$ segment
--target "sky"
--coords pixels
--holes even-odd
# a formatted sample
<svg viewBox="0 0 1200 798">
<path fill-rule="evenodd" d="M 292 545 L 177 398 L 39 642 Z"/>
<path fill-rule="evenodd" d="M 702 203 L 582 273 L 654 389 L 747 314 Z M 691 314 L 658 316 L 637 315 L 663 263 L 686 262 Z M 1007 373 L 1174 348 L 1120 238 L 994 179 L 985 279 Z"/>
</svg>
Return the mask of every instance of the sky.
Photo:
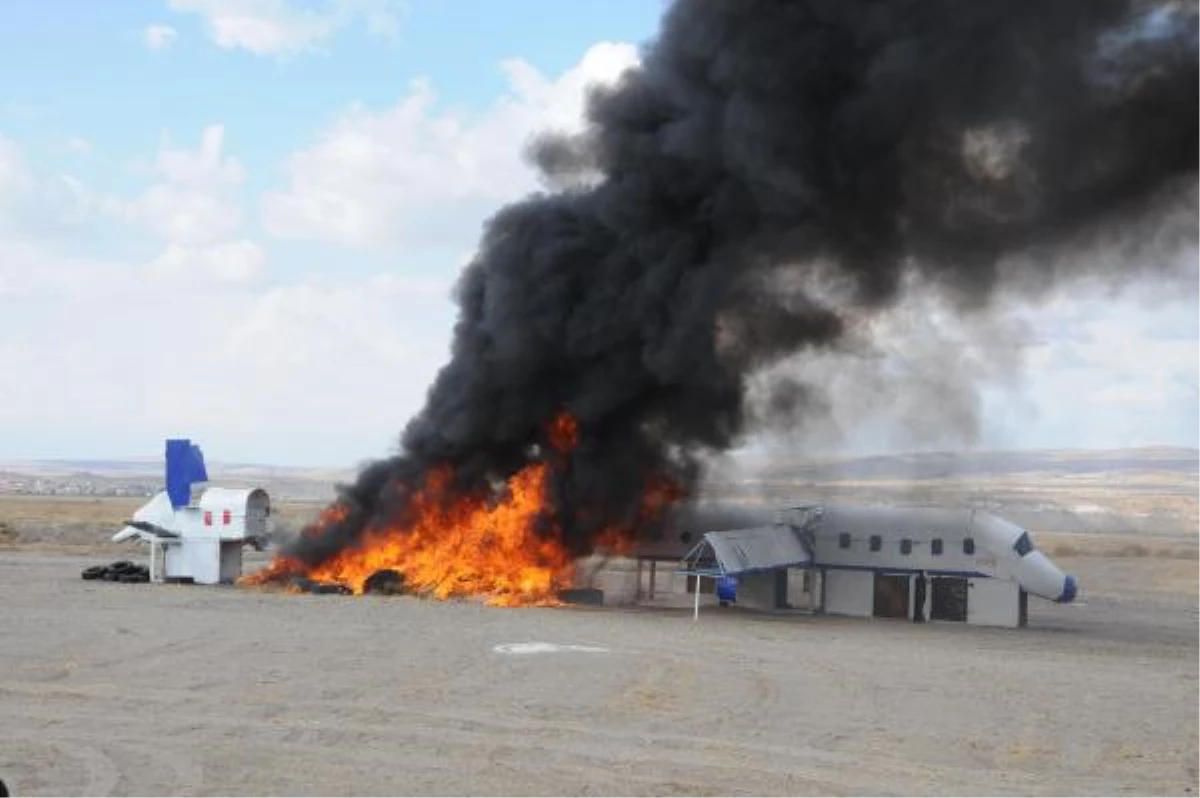
<svg viewBox="0 0 1200 798">
<path fill-rule="evenodd" d="M 659 0 L 139 0 L 11 0 L 0 9 L 0 201 L 0 459 L 124 457 L 157 453 L 166 437 L 191 437 L 215 460 L 343 467 L 394 452 L 403 425 L 419 408 L 448 350 L 456 310 L 450 292 L 490 213 L 540 187 L 522 152 L 530 137 L 545 129 L 578 129 L 585 85 L 614 80 L 654 35 L 664 4 Z M 1198 297 L 1151 286 L 1124 294 L 1057 297 L 1030 314 L 1019 382 L 980 393 L 979 427 L 964 445 L 998 448 L 1198 445 Z M 854 429 L 840 445 L 860 453 L 920 447 L 923 442 L 897 433 L 897 418 L 882 412 L 838 422 Z"/>
</svg>

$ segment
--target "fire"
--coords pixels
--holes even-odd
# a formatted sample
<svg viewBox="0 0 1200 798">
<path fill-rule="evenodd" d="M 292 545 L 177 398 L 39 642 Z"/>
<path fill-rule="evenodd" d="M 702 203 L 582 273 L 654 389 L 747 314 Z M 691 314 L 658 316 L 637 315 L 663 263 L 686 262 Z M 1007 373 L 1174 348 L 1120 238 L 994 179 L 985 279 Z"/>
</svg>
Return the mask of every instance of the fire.
<svg viewBox="0 0 1200 798">
<path fill-rule="evenodd" d="M 332 504 L 324 509 L 319 515 L 315 523 L 306 529 L 305 534 L 310 535 L 315 535 L 320 533 L 330 526 L 345 520 L 348 514 L 348 510 L 344 505 L 338 504 Z"/>
<path fill-rule="evenodd" d="M 629 526 L 614 526 L 606 529 L 596 536 L 594 543 L 597 550 L 607 551 L 620 556 L 627 556 L 633 553 L 636 532 L 647 525 L 657 522 L 670 505 L 684 498 L 685 492 L 679 485 L 665 478 L 656 478 L 651 480 L 642 497 L 641 505 L 634 523 Z"/>
<path fill-rule="evenodd" d="M 574 562 L 561 544 L 556 528 L 544 522 L 546 464 L 531 464 L 509 480 L 505 497 L 491 504 L 485 497 L 469 496 L 446 502 L 453 473 L 448 469 L 436 469 L 413 495 L 404 526 L 390 525 L 367 529 L 360 546 L 343 551 L 316 567 L 308 568 L 301 563 L 281 556 L 266 569 L 246 578 L 245 584 L 261 584 L 299 573 L 318 582 L 343 584 L 360 595 L 368 578 L 377 571 L 390 569 L 402 573 L 407 591 L 440 599 L 479 596 L 492 606 L 557 605 L 557 591 L 571 583 Z"/>
<path fill-rule="evenodd" d="M 346 549 L 315 567 L 285 556 L 277 557 L 267 568 L 243 578 L 242 584 L 261 585 L 300 575 L 321 583 L 338 583 L 361 595 L 368 579 L 378 571 L 391 570 L 403 575 L 404 591 L 440 599 L 478 597 L 493 606 L 550 606 L 559 604 L 558 591 L 572 585 L 575 561 L 563 545 L 559 521 L 550 514 L 547 502 L 547 482 L 553 462 L 532 463 L 510 478 L 501 497 L 454 494 L 452 469 L 445 467 L 433 470 L 411 495 L 403 519 L 366 528 L 358 546 Z M 550 445 L 561 454 L 576 446 L 579 433 L 575 418 L 563 413 L 547 427 Z M 656 515 L 679 494 L 669 484 L 650 481 L 637 523 Z M 597 547 L 625 555 L 631 551 L 635 529 L 615 527 L 604 531 L 595 541 Z M 346 517 L 347 508 L 334 504 L 326 509 L 306 534 L 317 534 Z"/>
</svg>

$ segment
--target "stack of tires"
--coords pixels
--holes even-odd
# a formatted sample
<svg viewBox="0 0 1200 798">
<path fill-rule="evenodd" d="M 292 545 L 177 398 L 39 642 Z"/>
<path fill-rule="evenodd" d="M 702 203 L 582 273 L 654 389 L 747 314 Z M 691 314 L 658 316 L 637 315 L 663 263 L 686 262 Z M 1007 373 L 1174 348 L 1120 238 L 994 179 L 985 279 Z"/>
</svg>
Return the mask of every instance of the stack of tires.
<svg viewBox="0 0 1200 798">
<path fill-rule="evenodd" d="M 144 583 L 150 581 L 149 569 L 145 566 L 136 564 L 129 561 L 118 561 L 106 566 L 102 565 L 93 566 L 84 570 L 81 575 L 84 580 L 100 580 L 125 583 Z"/>
</svg>

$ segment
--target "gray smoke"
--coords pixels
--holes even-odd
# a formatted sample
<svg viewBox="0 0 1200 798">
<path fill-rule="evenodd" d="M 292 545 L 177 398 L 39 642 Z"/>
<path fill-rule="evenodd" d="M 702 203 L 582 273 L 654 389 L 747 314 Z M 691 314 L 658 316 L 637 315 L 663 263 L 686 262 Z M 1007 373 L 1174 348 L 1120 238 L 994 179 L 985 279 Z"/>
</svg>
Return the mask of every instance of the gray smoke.
<svg viewBox="0 0 1200 798">
<path fill-rule="evenodd" d="M 408 491 L 435 465 L 453 466 L 459 491 L 487 491 L 524 465 L 547 457 L 547 423 L 564 410 L 579 420 L 579 446 L 555 461 L 550 505 L 573 552 L 586 553 L 596 529 L 634 520 L 648 479 L 663 477 L 694 486 L 702 455 L 736 445 L 755 418 L 746 395 L 753 376 L 781 360 L 837 352 L 919 291 L 961 314 L 986 315 L 1005 290 L 1034 296 L 1084 278 L 1121 279 L 1131 268 L 1129 258 L 1069 258 L 1064 253 L 1118 241 L 1194 242 L 1197 153 L 1197 10 L 1195 4 L 1099 0 L 964 2 L 960 0 L 677 0 L 639 67 L 589 98 L 586 132 L 576 137 L 546 136 L 530 149 L 551 190 L 513 203 L 492 217 L 455 293 L 460 308 L 451 358 L 428 391 L 426 407 L 404 429 L 400 456 L 371 465 L 341 493 L 347 519 L 306 535 L 288 553 L 313 565 L 357 540 L 366 523 L 403 517 Z M 818 382 L 777 384 L 767 406 L 772 418 L 798 423 L 829 408 Z"/>
<path fill-rule="evenodd" d="M 756 442 L 828 455 L 872 441 L 875 450 L 973 446 L 982 437 L 985 394 L 1020 394 L 1025 349 L 1036 340 L 1027 315 L 1036 311 L 1012 297 L 995 299 L 1002 312 L 960 311 L 936 294 L 907 286 L 904 301 L 884 311 L 857 318 L 837 347 L 785 359 L 758 373 L 750 380 L 749 401 L 754 414 Z"/>
</svg>

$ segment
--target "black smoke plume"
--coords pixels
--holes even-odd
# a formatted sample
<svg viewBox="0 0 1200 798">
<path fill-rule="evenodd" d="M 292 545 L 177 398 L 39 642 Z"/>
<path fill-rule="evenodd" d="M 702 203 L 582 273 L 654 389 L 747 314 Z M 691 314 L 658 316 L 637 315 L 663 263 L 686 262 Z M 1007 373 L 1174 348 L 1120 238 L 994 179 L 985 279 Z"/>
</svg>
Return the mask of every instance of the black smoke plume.
<svg viewBox="0 0 1200 798">
<path fill-rule="evenodd" d="M 1198 149 L 1197 10 L 1194 3 L 1117 0 L 921 0 L 678 0 L 665 14 L 659 38 L 644 49 L 642 65 L 590 96 L 583 135 L 542 137 L 530 150 L 550 189 L 505 207 L 488 222 L 476 255 L 456 288 L 460 310 L 450 358 L 429 390 L 425 408 L 406 426 L 398 457 L 374 463 L 340 493 L 346 520 L 301 537 L 287 553 L 312 565 L 356 542 L 366 524 L 403 515 L 407 492 L 435 465 L 453 466 L 460 490 L 486 490 L 547 453 L 547 423 L 563 410 L 579 420 L 579 444 L 555 473 L 551 501 L 571 550 L 584 554 L 597 527 L 634 520 L 649 476 L 660 475 L 692 486 L 702 454 L 734 445 L 747 428 L 746 385 L 752 373 L 783 356 L 838 346 L 852 320 L 894 307 L 912 289 L 943 294 L 965 313 L 987 310 L 999 287 L 1022 281 L 1043 290 L 1110 266 L 1057 255 L 1114 232 L 1161 237 L 1162 208 L 1194 205 Z M 789 386 L 793 399 L 781 412 L 819 401 L 820 386 Z M 1173 235 L 1195 241 L 1195 210 Z M 1118 259 L 1113 277 L 1135 265 Z"/>
</svg>

